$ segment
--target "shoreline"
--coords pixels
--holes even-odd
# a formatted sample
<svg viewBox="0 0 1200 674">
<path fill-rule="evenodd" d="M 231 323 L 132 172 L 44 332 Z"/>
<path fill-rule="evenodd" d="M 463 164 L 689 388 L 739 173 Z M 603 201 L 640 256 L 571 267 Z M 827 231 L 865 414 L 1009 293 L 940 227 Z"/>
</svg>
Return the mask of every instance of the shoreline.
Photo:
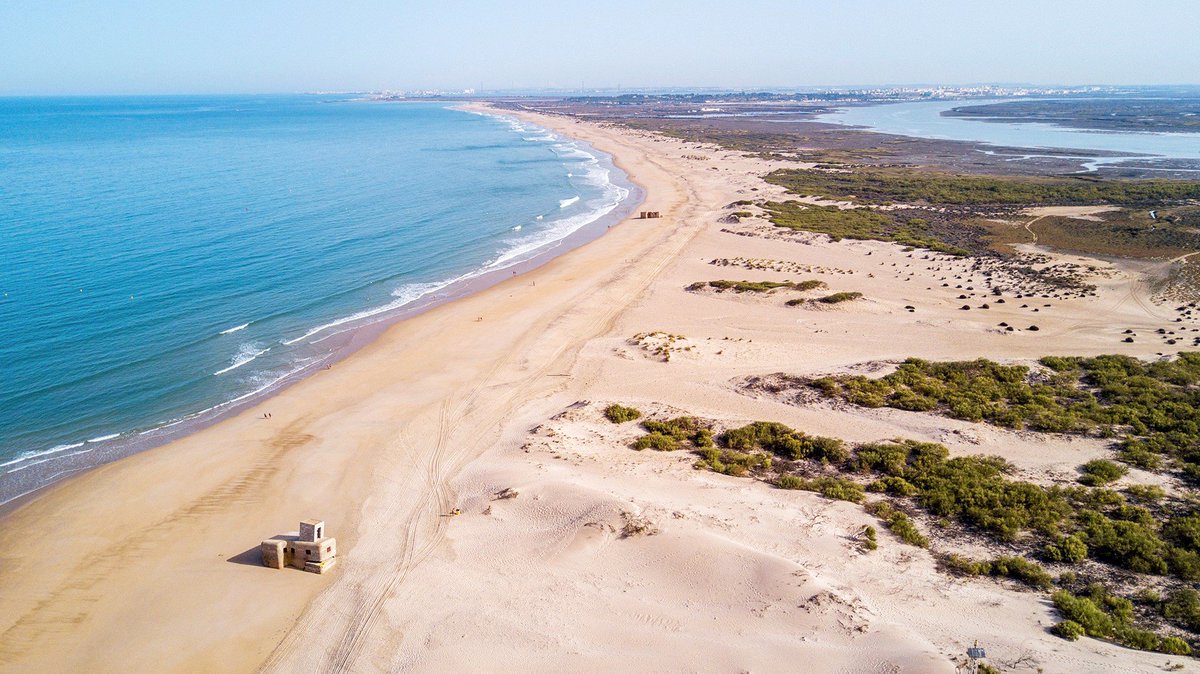
<svg viewBox="0 0 1200 674">
<path fill-rule="evenodd" d="M 450 496 L 441 479 L 416 467 L 447 453 L 448 434 L 469 433 L 472 444 L 495 438 L 495 422 L 446 426 L 446 410 L 476 401 L 483 391 L 524 402 L 562 388 L 564 381 L 547 371 L 584 344 L 622 304 L 627 302 L 676 251 L 682 226 L 669 217 L 634 226 L 627 212 L 618 226 L 600 225 L 602 235 L 539 262 L 521 276 L 505 271 L 487 287 L 390 325 L 330 370 L 322 370 L 195 433 L 56 482 L 6 507 L 0 543 L 14 552 L 0 568 L 0 580 L 8 590 L 0 600 L 0 663 L 23 661 L 57 669 L 77 661 L 110 668 L 256 669 L 303 614 L 314 597 L 354 573 L 355 557 L 368 558 L 372 534 L 397 525 L 367 524 L 382 504 L 389 518 L 402 517 L 413 541 L 443 532 Z M 292 529 L 305 517 L 325 518 L 345 559 L 330 576 L 266 572 L 256 560 L 258 541 Z M 641 187 L 644 206 L 669 213 L 682 203 L 659 166 L 602 132 L 586 138 L 571 133 L 569 123 L 546 119 L 554 132 L 588 142 L 613 158 L 632 183 Z M 114 641 L 129 643 L 129 634 L 140 634 L 137 652 L 113 652 Z M 656 266 L 638 269 L 648 250 L 662 259 Z M 432 447 L 420 439 L 428 432 L 442 438 Z M 69 539 L 71 555 L 50 552 Z M 544 364 L 524 375 L 531 357 Z M 59 625 L 73 624 L 65 642 Z M 180 540 L 191 540 L 182 556 L 177 548 Z M 56 646 L 36 646 L 48 637 Z"/>
<path fill-rule="evenodd" d="M 122 431 L 88 451 L 63 455 L 0 475 L 0 519 L 43 490 L 109 463 L 178 441 L 268 401 L 297 383 L 348 358 L 379 337 L 393 325 L 446 304 L 485 290 L 509 278 L 522 276 L 555 258 L 595 240 L 635 211 L 645 197 L 643 188 L 630 180 L 615 156 L 595 149 L 587 140 L 569 139 L 599 153 L 602 161 L 618 171 L 612 182 L 629 193 L 612 210 L 562 237 L 531 251 L 528 258 L 506 266 L 489 269 L 482 267 L 449 282 L 445 286 L 406 305 L 361 319 L 361 323 L 322 338 L 335 340 L 331 351 L 317 360 L 286 374 L 258 390 L 219 403 L 211 407 L 147 429 Z M 517 115 L 481 103 L 463 103 L 447 107 L 466 113 L 520 119 Z M 527 119 L 542 131 L 551 131 Z"/>
</svg>

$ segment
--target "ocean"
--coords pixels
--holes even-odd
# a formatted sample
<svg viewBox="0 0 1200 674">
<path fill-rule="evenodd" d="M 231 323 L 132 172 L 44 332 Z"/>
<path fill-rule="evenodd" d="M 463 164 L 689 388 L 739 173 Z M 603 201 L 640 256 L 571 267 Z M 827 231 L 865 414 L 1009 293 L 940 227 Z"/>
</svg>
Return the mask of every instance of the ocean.
<svg viewBox="0 0 1200 674">
<path fill-rule="evenodd" d="M 546 259 L 600 232 L 636 202 L 636 190 L 607 156 L 586 145 L 512 118 L 466 112 L 448 103 L 382 103 L 332 96 L 0 98 L 0 503 L 60 477 L 170 439 L 245 406 L 329 362 L 353 346 L 355 331 L 403 316 Z"/>
</svg>

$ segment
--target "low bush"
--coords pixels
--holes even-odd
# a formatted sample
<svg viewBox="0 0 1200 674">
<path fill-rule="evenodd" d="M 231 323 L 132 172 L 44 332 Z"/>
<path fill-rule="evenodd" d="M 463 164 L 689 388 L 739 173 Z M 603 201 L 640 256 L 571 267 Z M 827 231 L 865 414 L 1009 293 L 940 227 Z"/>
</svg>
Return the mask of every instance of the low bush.
<svg viewBox="0 0 1200 674">
<path fill-rule="evenodd" d="M 683 416 L 664 421 L 656 420 L 644 420 L 641 426 L 649 433 L 634 442 L 634 449 L 643 449 L 650 448 L 662 451 L 672 451 L 690 446 L 697 448 L 710 447 L 712 443 L 712 433 L 710 428 L 694 416 Z"/>
<path fill-rule="evenodd" d="M 712 288 L 719 292 L 730 290 L 736 293 L 765 293 L 780 289 L 787 289 L 801 291 L 807 291 L 827 286 L 824 282 L 817 280 L 808 280 L 800 282 L 748 281 L 715 280 L 706 282 L 702 281 L 692 283 L 685 288 L 690 291 L 698 291 L 708 288 Z"/>
<path fill-rule="evenodd" d="M 740 452 L 732 450 L 707 447 L 697 451 L 700 458 L 695 467 L 708 469 L 723 474 L 735 476 L 744 476 L 755 471 L 769 471 L 772 466 L 771 456 L 762 452 Z"/>
<path fill-rule="evenodd" d="M 1087 545 L 1077 535 L 1061 536 L 1055 543 L 1047 544 L 1044 550 L 1044 557 L 1050 562 L 1074 564 L 1085 560 L 1089 551 Z"/>
<path fill-rule="evenodd" d="M 833 242 L 843 239 L 890 241 L 901 245 L 919 247 L 960 256 L 968 255 L 969 251 L 953 244 L 930 232 L 928 221 L 918 218 L 902 220 L 887 213 L 867 208 L 842 209 L 835 206 L 819 206 L 790 201 L 778 202 L 766 202 L 763 207 L 772 223 L 777 226 L 789 229 L 827 234 Z"/>
<path fill-rule="evenodd" d="M 834 477 L 820 477 L 809 479 L 789 474 L 780 476 L 776 481 L 777 486 L 784 489 L 804 490 L 817 492 L 828 499 L 848 501 L 858 503 L 864 499 L 864 488 L 856 482 L 842 478 Z"/>
<path fill-rule="evenodd" d="M 605 408 L 604 413 L 605 417 L 611 422 L 615 424 L 619 424 L 638 419 L 643 415 L 637 408 L 627 407 L 617 404 L 611 404 Z"/>
<path fill-rule="evenodd" d="M 637 439 L 633 444 L 633 448 L 637 450 L 653 449 L 659 451 L 675 451 L 683 447 L 681 442 L 674 437 L 657 432 L 653 432 L 645 435 Z"/>
<path fill-rule="evenodd" d="M 1097 558 L 1131 571 L 1161 575 L 1166 574 L 1169 569 L 1166 556 L 1166 546 L 1151 528 L 1136 522 L 1112 519 L 1095 511 L 1086 511 L 1079 516 L 1089 551 Z"/>
<path fill-rule="evenodd" d="M 1200 593 L 1191 588 L 1181 588 L 1168 593 L 1162 604 L 1161 610 L 1162 614 L 1169 622 L 1194 632 L 1200 632 Z"/>
<path fill-rule="evenodd" d="M 1082 474 L 1079 478 L 1079 482 L 1091 486 L 1102 486 L 1118 480 L 1128 472 L 1127 468 L 1111 461 L 1103 459 L 1094 459 L 1084 464 L 1080 469 Z"/>
<path fill-rule="evenodd" d="M 1055 635 L 1060 637 L 1069 641 L 1075 641 L 1080 637 L 1086 635 L 1086 630 L 1078 623 L 1072 620 L 1065 620 L 1056 624 L 1051 630 Z"/>
<path fill-rule="evenodd" d="M 885 501 L 877 501 L 868 505 L 867 510 L 884 522 L 888 529 L 906 543 L 919 547 L 926 548 L 929 544 L 928 540 L 916 527 L 904 512 L 897 510 Z"/>
<path fill-rule="evenodd" d="M 854 300 L 861 298 L 864 295 L 860 292 L 839 292 L 823 297 L 819 298 L 815 301 L 826 304 L 836 304 Z"/>
<path fill-rule="evenodd" d="M 1180 638 L 1175 636 L 1169 636 L 1162 639 L 1157 650 L 1163 653 L 1175 655 L 1191 655 L 1192 651 L 1191 647 L 1187 642 Z"/>
<path fill-rule="evenodd" d="M 1164 497 L 1166 493 L 1161 487 L 1154 485 L 1130 485 L 1123 490 L 1130 497 L 1139 501 L 1150 503 L 1154 503 L 1159 501 Z"/>
<path fill-rule="evenodd" d="M 1113 618 L 1088 597 L 1082 597 L 1076 596 L 1067 590 L 1058 590 L 1051 595 L 1053 603 L 1063 617 L 1080 625 L 1088 636 L 1103 638 L 1112 637 L 1115 628 Z"/>
<path fill-rule="evenodd" d="M 864 528 L 864 538 L 863 547 L 867 550 L 871 551 L 876 550 L 878 546 L 877 539 L 877 533 L 875 528 L 869 525 Z"/>
<path fill-rule="evenodd" d="M 870 491 L 880 493 L 885 493 L 896 496 L 912 496 L 918 493 L 918 489 L 902 477 L 892 476 L 886 476 L 871 483 L 866 488 Z"/>
<path fill-rule="evenodd" d="M 1017 556 L 1000 556 L 987 563 L 985 568 L 987 575 L 1011 578 L 1031 587 L 1039 589 L 1049 589 L 1052 584 L 1052 577 L 1041 565 Z"/>
<path fill-rule="evenodd" d="M 1065 589 L 1054 592 L 1052 596 L 1053 603 L 1065 620 L 1077 623 L 1089 636 L 1110 639 L 1131 648 L 1183 655 L 1191 654 L 1191 647 L 1184 641 L 1176 637 L 1163 637 L 1151 631 L 1139 628 L 1133 624 L 1134 616 L 1133 604 L 1127 599 L 1113 595 L 1101 585 L 1093 584 L 1087 588 L 1087 596 L 1077 596 Z"/>
<path fill-rule="evenodd" d="M 943 569 L 959 575 L 1005 577 L 1010 578 L 1037 589 L 1049 589 L 1053 583 L 1052 577 L 1041 565 L 1017 556 L 1000 556 L 988 561 L 975 561 L 959 555 L 952 554 L 942 557 L 939 561 Z"/>
<path fill-rule="evenodd" d="M 1003 365 L 984 359 L 956 362 L 931 362 L 910 357 L 892 373 L 876 379 L 860 376 L 824 377 L 807 383 L 824 394 L 866 407 L 889 407 L 913 411 L 929 411 L 968 421 L 982 421 L 1005 427 L 1046 432 L 1093 433 L 1108 437 L 1124 434 L 1118 447 L 1121 461 L 1149 470 L 1172 469 L 1200 485 L 1200 352 L 1181 353 L 1177 358 L 1146 363 L 1128 356 L 1109 355 L 1090 358 L 1045 357 L 1040 362 L 1049 372 L 1018 365 Z M 1097 460 L 1084 465 L 1081 482 L 1100 486 L 1120 478 L 1124 469 L 1111 461 Z"/>
<path fill-rule="evenodd" d="M 794 460 L 808 459 L 825 463 L 835 463 L 843 461 L 850 455 L 841 439 L 819 436 L 810 436 L 777 422 L 754 422 L 743 427 L 727 430 L 720 438 L 722 444 L 729 448 L 744 451 L 752 449 L 762 449 L 787 459 Z"/>
</svg>

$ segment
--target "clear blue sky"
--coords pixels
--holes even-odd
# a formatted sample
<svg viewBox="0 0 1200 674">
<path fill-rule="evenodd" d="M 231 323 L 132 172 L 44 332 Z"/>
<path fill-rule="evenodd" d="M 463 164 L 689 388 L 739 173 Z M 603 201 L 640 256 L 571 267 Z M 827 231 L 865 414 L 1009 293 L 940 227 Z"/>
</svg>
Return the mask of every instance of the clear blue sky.
<svg viewBox="0 0 1200 674">
<path fill-rule="evenodd" d="M 714 86 L 731 88 L 899 83 L 1197 83 L 1200 79 L 1200 0 L 824 0 L 553 1 L 546 2 L 367 0 L 0 0 L 0 94 L 342 91 L 413 88 L 601 87 Z"/>
</svg>

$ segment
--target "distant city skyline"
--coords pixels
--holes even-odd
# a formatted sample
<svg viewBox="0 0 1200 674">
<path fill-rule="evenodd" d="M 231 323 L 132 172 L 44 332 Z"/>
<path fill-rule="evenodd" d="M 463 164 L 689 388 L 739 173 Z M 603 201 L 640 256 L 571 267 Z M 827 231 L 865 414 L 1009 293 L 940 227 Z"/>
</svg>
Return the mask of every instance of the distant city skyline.
<svg viewBox="0 0 1200 674">
<path fill-rule="evenodd" d="M 493 2 L 401 3 L 370 0 L 342 3 L 212 0 L 206 3 L 181 4 L 134 0 L 91 3 L 80 0 L 8 0 L 0 6 L 0 95 L 53 94 L 254 93 L 321 91 L 675 88 L 774 89 L 811 87 L 937 84 L 1119 85 L 1200 83 L 1200 44 L 1191 33 L 1200 22 L 1200 2 L 1169 0 L 1145 3 L 1083 1 L 983 3 L 943 0 L 908 3 L 868 0 L 844 4 L 750 0 L 735 4 L 705 0 L 684 3 L 615 1 L 589 4 L 536 2 L 504 6 Z"/>
</svg>

